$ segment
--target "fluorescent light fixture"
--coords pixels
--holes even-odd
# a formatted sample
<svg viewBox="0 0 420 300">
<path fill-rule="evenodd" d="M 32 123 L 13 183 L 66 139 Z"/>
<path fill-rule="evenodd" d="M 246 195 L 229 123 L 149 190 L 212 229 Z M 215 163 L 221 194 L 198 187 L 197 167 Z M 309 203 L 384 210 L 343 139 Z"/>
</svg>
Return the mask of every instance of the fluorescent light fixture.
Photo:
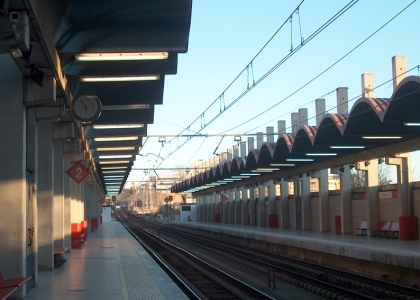
<svg viewBox="0 0 420 300">
<path fill-rule="evenodd" d="M 103 110 L 123 110 L 140 109 L 149 109 L 151 105 L 147 104 L 133 104 L 131 105 L 104 105 L 100 108 Z M 120 126 L 119 128 L 121 128 Z"/>
<path fill-rule="evenodd" d="M 270 164 L 270 166 L 275 167 L 291 167 L 295 166 L 295 164 L 289 163 L 274 163 Z"/>
<path fill-rule="evenodd" d="M 105 124 L 101 125 L 99 124 L 97 125 L 93 125 L 93 128 L 96 129 L 121 129 L 138 128 L 143 128 L 144 126 L 144 124 Z"/>
<path fill-rule="evenodd" d="M 331 146 L 328 148 L 335 149 L 363 149 L 366 147 L 364 146 Z"/>
<path fill-rule="evenodd" d="M 362 136 L 362 139 L 400 139 L 403 137 L 401 136 Z"/>
<path fill-rule="evenodd" d="M 134 140 L 138 140 L 138 136 L 127 136 L 123 137 L 110 137 L 94 138 L 94 141 L 100 142 L 103 141 L 123 141 Z"/>
<path fill-rule="evenodd" d="M 244 176 L 257 176 L 261 174 L 256 173 L 242 173 L 239 175 Z"/>
<path fill-rule="evenodd" d="M 102 171 L 103 174 L 108 174 L 112 173 L 110 174 L 120 173 L 124 173 L 127 171 L 119 170 L 113 170 L 108 171 Z"/>
<path fill-rule="evenodd" d="M 102 167 L 100 168 L 104 170 L 107 169 L 109 170 L 110 169 L 114 170 L 117 169 L 124 169 L 128 168 L 125 166 L 121 166 L 119 167 L 115 166 L 112 166 L 108 167 Z"/>
<path fill-rule="evenodd" d="M 76 60 L 81 61 L 112 61 L 135 60 L 159 60 L 168 58 L 168 52 L 140 52 L 136 53 L 84 53 L 75 55 Z"/>
<path fill-rule="evenodd" d="M 115 181 L 122 182 L 121 179 L 121 177 L 117 178 L 105 178 L 104 181 Z"/>
<path fill-rule="evenodd" d="M 307 156 L 335 156 L 338 154 L 336 153 L 306 153 Z"/>
<path fill-rule="evenodd" d="M 239 178 L 235 178 L 234 177 L 225 179 L 223 180 L 227 181 L 240 181 L 243 179 Z"/>
<path fill-rule="evenodd" d="M 226 179 L 225 180 L 217 181 L 219 183 L 224 184 L 230 182 L 234 182 L 234 180 L 230 180 Z"/>
<path fill-rule="evenodd" d="M 99 159 L 112 159 L 127 158 L 131 158 L 134 156 L 132 155 L 101 155 L 100 154 Z"/>
<path fill-rule="evenodd" d="M 260 171 L 277 171 L 281 169 L 277 168 L 258 168 L 255 170 Z"/>
<path fill-rule="evenodd" d="M 120 179 L 125 177 L 125 175 L 104 175 L 105 180 L 106 179 L 119 178 L 120 178 Z"/>
<path fill-rule="evenodd" d="M 420 123 L 408 122 L 404 123 L 405 126 L 420 126 Z"/>
<path fill-rule="evenodd" d="M 112 189 L 118 189 L 121 187 L 118 185 L 108 185 L 106 186 L 107 190 Z"/>
<path fill-rule="evenodd" d="M 99 164 L 120 164 L 129 163 L 129 161 L 100 161 Z"/>
<path fill-rule="evenodd" d="M 96 151 L 131 151 L 135 150 L 135 147 L 99 147 L 101 148 L 97 148 Z"/>
<path fill-rule="evenodd" d="M 232 179 L 237 179 L 235 178 L 242 179 L 251 178 L 251 176 L 247 175 L 238 175 L 236 176 L 232 176 Z"/>
<path fill-rule="evenodd" d="M 152 75 L 148 75 L 128 76 L 117 76 L 97 77 L 81 77 L 81 81 L 84 82 L 116 82 L 137 81 L 149 81 L 158 80 L 160 79 L 160 75 L 154 74 Z"/>
<path fill-rule="evenodd" d="M 251 172 L 268 173 L 273 172 L 273 170 L 267 170 L 257 169 L 255 170 L 251 170 Z"/>
<path fill-rule="evenodd" d="M 295 162 L 307 162 L 314 161 L 314 159 L 306 158 L 289 158 L 291 159 L 286 159 L 286 161 Z"/>
</svg>

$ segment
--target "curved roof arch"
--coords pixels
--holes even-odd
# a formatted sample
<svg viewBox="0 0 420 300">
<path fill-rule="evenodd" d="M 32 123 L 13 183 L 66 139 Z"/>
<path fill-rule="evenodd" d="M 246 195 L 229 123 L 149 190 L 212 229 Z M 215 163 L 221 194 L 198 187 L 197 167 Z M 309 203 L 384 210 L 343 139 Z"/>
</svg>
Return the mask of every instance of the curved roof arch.
<svg viewBox="0 0 420 300">
<path fill-rule="evenodd" d="M 258 154 L 258 159 L 257 163 L 260 164 L 268 164 L 272 162 L 273 158 L 274 150 L 274 146 L 272 143 L 266 142 L 264 143 L 263 143 L 260 150 Z"/>
<path fill-rule="evenodd" d="M 420 76 L 409 76 L 400 82 L 400 83 L 392 95 L 391 100 L 389 104 L 384 118 L 384 122 L 393 122 L 397 121 L 404 122 L 420 122 L 420 117 L 418 112 L 420 111 Z"/>
<path fill-rule="evenodd" d="M 282 134 L 277 140 L 274 150 L 273 157 L 274 160 L 278 159 L 282 159 L 289 156 L 290 155 L 293 144 L 294 138 L 289 134 Z"/>
<path fill-rule="evenodd" d="M 254 169 L 257 167 L 258 155 L 258 150 L 254 149 L 250 151 L 249 152 L 247 156 L 245 167 L 245 169 L 249 170 Z"/>
</svg>

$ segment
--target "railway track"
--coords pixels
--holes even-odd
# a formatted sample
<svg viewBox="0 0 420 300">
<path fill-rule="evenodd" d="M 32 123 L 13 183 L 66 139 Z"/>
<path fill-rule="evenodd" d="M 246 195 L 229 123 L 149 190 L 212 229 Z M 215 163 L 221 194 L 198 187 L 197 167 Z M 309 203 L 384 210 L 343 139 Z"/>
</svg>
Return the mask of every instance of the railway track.
<svg viewBox="0 0 420 300">
<path fill-rule="evenodd" d="M 148 232 L 143 230 L 126 216 L 120 215 L 120 221 L 137 239 L 148 250 L 158 257 L 164 268 L 169 268 L 174 280 L 191 299 L 275 299 L 214 267 L 173 244 L 167 242 Z"/>
<path fill-rule="evenodd" d="M 146 221 L 131 214 L 129 217 L 133 222 L 137 222 L 137 226 L 146 228 L 150 231 L 156 231 L 161 235 L 176 236 L 177 239 L 183 239 L 200 247 L 212 251 L 258 270 L 266 274 L 270 271 L 275 273 L 275 277 L 313 292 L 326 298 L 341 299 L 420 299 L 420 290 L 386 281 L 364 276 L 357 274 L 327 267 L 320 265 L 302 261 L 274 253 L 217 240 L 178 230 L 169 227 Z"/>
</svg>

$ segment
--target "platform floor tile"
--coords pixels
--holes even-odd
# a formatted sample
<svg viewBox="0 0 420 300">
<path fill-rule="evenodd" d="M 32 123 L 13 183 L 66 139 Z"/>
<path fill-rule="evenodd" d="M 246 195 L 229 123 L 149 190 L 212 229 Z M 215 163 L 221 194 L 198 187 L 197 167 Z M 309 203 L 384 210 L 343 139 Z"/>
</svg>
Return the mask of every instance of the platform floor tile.
<svg viewBox="0 0 420 300">
<path fill-rule="evenodd" d="M 154 299 L 158 300 L 170 299 L 183 300 L 188 299 L 185 295 L 144 249 L 137 242 L 119 222 L 108 222 L 99 226 L 98 230 L 88 236 L 88 242 L 80 249 L 73 249 L 71 253 L 65 253 L 66 262 L 61 268 L 50 271 L 43 271 L 38 273 L 38 286 L 29 291 L 25 299 L 37 300 L 42 299 L 79 300 L 84 299 L 121 300 Z"/>
</svg>

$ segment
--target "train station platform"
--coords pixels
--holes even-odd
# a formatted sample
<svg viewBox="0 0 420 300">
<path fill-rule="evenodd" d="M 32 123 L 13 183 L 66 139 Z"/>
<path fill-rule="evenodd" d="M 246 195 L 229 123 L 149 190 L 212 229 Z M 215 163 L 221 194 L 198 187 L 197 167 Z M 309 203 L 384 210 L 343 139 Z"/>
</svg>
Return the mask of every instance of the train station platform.
<svg viewBox="0 0 420 300">
<path fill-rule="evenodd" d="M 320 254 L 330 254 L 338 256 L 342 260 L 345 258 L 353 259 L 359 261 L 360 266 L 365 262 L 374 263 L 411 269 L 420 272 L 420 240 L 414 240 L 407 241 L 403 240 L 363 236 L 358 236 L 351 234 L 335 234 L 328 232 L 320 232 L 275 228 L 251 226 L 236 224 L 218 223 L 198 221 L 179 221 L 173 223 L 175 225 L 229 235 L 242 238 L 254 240 L 254 246 L 258 242 L 266 242 L 271 244 L 271 247 L 276 243 L 291 252 L 298 249 L 301 257 L 310 252 L 318 254 L 312 254 L 312 260 L 314 257 L 322 259 Z M 323 259 L 331 259 L 332 255 L 323 257 Z"/>
<path fill-rule="evenodd" d="M 119 222 L 106 222 L 99 226 L 98 230 L 88 236 L 88 241 L 79 249 L 72 249 L 71 253 L 64 253 L 66 261 L 61 267 L 52 271 L 39 271 L 38 287 L 31 289 L 25 299 L 60 299 L 64 300 L 89 299 L 113 300 L 146 299 L 188 299 L 185 295 L 171 279 L 142 247 Z"/>
</svg>

